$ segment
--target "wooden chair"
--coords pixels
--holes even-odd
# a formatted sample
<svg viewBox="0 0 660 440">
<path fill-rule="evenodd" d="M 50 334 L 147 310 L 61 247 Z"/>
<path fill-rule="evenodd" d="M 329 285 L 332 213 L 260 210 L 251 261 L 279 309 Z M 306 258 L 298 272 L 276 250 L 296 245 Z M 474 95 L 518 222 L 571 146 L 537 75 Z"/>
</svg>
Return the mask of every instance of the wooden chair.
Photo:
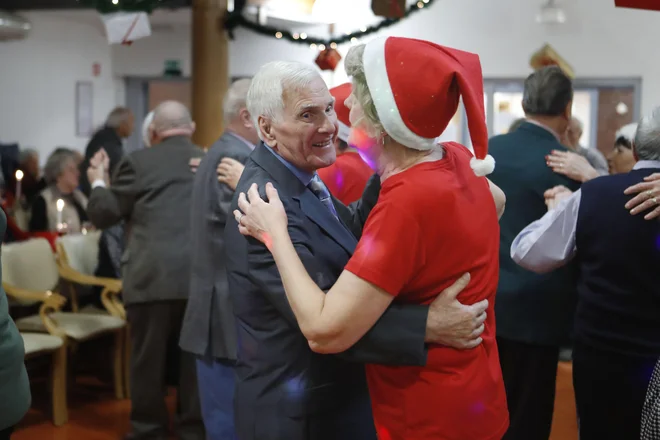
<svg viewBox="0 0 660 440">
<path fill-rule="evenodd" d="M 62 312 L 53 308 L 37 315 L 17 319 L 16 324 L 21 332 L 32 333 L 53 333 L 54 329 L 59 329 L 67 347 L 74 347 L 79 343 L 108 334 L 114 334 L 115 341 L 114 345 L 113 378 L 116 399 L 123 399 L 124 393 L 123 342 L 127 323 L 121 318 L 109 315 Z M 32 293 L 32 297 L 23 296 L 21 302 L 27 305 L 32 304 L 45 296 L 51 297 L 57 289 L 60 279 L 58 263 L 47 240 L 40 238 L 2 246 L 3 285 L 8 294 L 23 292 Z M 59 294 L 55 298 L 63 298 Z"/>
<path fill-rule="evenodd" d="M 52 357 L 50 380 L 52 412 L 53 425 L 60 426 L 68 422 L 67 393 L 67 365 L 66 334 L 51 317 L 52 313 L 58 311 L 66 302 L 65 298 L 49 291 L 43 292 L 30 291 L 9 285 L 5 280 L 12 280 L 12 273 L 5 263 L 6 257 L 3 246 L 2 258 L 3 286 L 8 296 L 13 300 L 23 303 L 41 303 L 38 315 L 48 333 L 21 333 L 23 340 L 26 360 L 40 356 L 48 355 Z"/>
<path fill-rule="evenodd" d="M 76 296 L 75 285 L 99 286 L 103 288 L 101 295 L 101 300 L 105 310 L 100 310 L 96 308 L 84 308 L 79 311 L 83 313 L 109 314 L 126 321 L 126 314 L 124 306 L 119 296 L 122 290 L 122 281 L 117 279 L 98 277 L 94 275 L 98 262 L 98 251 L 101 232 L 97 231 L 84 234 L 66 235 L 58 238 L 57 245 L 58 268 L 60 275 L 70 288 L 70 293 L 76 304 L 73 304 L 74 310 L 78 310 Z M 123 360 L 124 396 L 129 397 L 129 383 L 128 385 L 130 355 L 129 350 L 128 325 L 126 329 L 123 342 L 124 350 Z"/>
</svg>

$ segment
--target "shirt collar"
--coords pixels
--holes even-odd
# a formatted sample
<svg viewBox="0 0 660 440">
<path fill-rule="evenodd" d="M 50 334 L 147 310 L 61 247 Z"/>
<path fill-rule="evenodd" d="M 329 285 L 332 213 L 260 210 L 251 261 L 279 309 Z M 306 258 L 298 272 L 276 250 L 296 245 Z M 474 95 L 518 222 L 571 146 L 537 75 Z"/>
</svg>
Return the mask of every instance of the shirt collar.
<svg viewBox="0 0 660 440">
<path fill-rule="evenodd" d="M 640 160 L 634 165 L 633 170 L 649 168 L 660 168 L 660 161 L 652 160 Z"/>
<path fill-rule="evenodd" d="M 301 182 L 304 186 L 308 186 L 314 177 L 315 173 L 310 173 L 300 169 L 295 166 L 283 158 L 273 150 L 269 146 L 264 143 L 265 148 L 269 151 L 293 173 Z"/>
<path fill-rule="evenodd" d="M 228 129 L 227 132 L 241 141 L 251 149 L 249 150 L 254 150 L 255 146 L 255 145 L 250 142 L 238 134 L 233 131 Z"/>
<path fill-rule="evenodd" d="M 529 119 L 527 119 L 526 122 L 530 123 L 544 129 L 549 132 L 555 137 L 557 141 L 561 143 L 561 141 L 560 137 L 554 130 L 547 126 L 537 121 Z"/>
</svg>

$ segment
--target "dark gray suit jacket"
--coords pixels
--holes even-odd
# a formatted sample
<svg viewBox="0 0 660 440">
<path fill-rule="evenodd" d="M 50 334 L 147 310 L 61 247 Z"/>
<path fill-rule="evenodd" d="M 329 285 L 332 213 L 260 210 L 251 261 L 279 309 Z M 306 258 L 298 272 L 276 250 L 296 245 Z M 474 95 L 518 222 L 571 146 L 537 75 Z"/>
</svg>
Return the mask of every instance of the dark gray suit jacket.
<svg viewBox="0 0 660 440">
<path fill-rule="evenodd" d="M 122 258 L 123 300 L 126 305 L 163 300 L 187 299 L 190 268 L 190 219 L 193 176 L 189 164 L 190 158 L 203 156 L 203 152 L 191 143 L 188 137 L 174 136 L 151 148 L 137 151 L 123 158 L 115 170 L 110 188 L 97 187 L 92 190 L 87 209 L 90 220 L 96 227 L 105 229 L 124 219 L 127 225 L 126 234 L 127 244 Z"/>
<path fill-rule="evenodd" d="M 180 345 L 182 349 L 197 355 L 232 360 L 236 359 L 236 326 L 228 290 L 225 259 L 224 230 L 227 218 L 231 215 L 229 209 L 234 192 L 226 185 L 218 182 L 216 169 L 222 158 L 229 157 L 245 163 L 252 150 L 247 143 L 229 132 L 225 132 L 210 148 L 198 167 L 194 181 L 192 200 L 191 238 L 192 248 L 192 262 L 190 284 L 190 295 L 181 332 Z"/>
<path fill-rule="evenodd" d="M 240 235 L 234 216 L 229 216 L 225 232 L 226 267 L 233 309 L 237 319 L 238 344 L 237 381 L 235 399 L 235 415 L 237 436 L 243 440 L 370 440 L 376 438 L 370 408 L 363 363 L 374 363 L 396 365 L 424 365 L 426 360 L 424 339 L 428 306 L 393 304 L 383 315 L 370 331 L 348 351 L 340 355 L 323 355 L 312 352 L 300 330 L 286 297 L 280 276 L 272 255 L 262 243 Z M 379 179 L 372 177 L 360 201 L 348 208 L 333 197 L 334 204 L 341 221 L 337 220 L 312 192 L 271 152 L 262 143 L 250 156 L 235 193 L 246 192 L 252 183 L 257 183 L 262 193 L 267 182 L 272 182 L 277 189 L 287 212 L 289 233 L 298 254 L 310 275 L 321 289 L 328 290 L 336 281 L 354 251 L 364 223 L 379 194 Z M 232 210 L 237 204 L 236 194 L 232 202 Z"/>
</svg>

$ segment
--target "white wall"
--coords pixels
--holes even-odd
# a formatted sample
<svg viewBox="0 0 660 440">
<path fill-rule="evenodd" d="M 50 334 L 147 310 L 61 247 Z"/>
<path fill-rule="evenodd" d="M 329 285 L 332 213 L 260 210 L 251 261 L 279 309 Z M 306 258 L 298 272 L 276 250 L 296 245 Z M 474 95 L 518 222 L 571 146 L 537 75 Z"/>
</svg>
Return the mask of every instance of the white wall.
<svg viewBox="0 0 660 440">
<path fill-rule="evenodd" d="M 88 139 L 75 136 L 75 82 L 82 80 L 93 82 L 93 116 L 95 124 L 100 124 L 116 101 L 111 56 L 105 37 L 92 22 L 82 21 L 62 13 L 37 12 L 22 14 L 31 21 L 33 28 L 26 40 L 0 43 L 0 97 L 2 110 L 0 120 L 0 142 L 18 141 L 22 146 L 33 146 L 42 152 L 41 161 L 56 146 L 63 145 L 83 149 Z M 95 78 L 92 73 L 92 65 L 95 61 L 101 64 L 101 75 Z"/>
<path fill-rule="evenodd" d="M 28 40 L 12 43 L 0 42 L 0 93 L 3 111 L 0 120 L 0 141 L 18 140 L 24 145 L 33 145 L 46 152 L 59 143 L 81 148 L 87 140 L 75 137 L 74 90 L 76 80 L 92 80 L 94 84 L 94 121 L 100 123 L 111 108 L 125 100 L 121 76 L 156 76 L 161 74 L 165 59 L 180 59 L 185 76 L 190 74 L 190 19 L 187 11 L 167 15 L 176 18 L 170 31 L 156 30 L 152 37 L 135 42 L 131 47 L 108 46 L 100 30 L 98 17 L 91 11 L 65 11 L 61 12 L 37 12 L 25 14 L 34 24 Z M 655 55 L 660 35 L 660 13 L 615 8 L 612 1 L 594 0 L 563 0 L 569 23 L 557 28 L 540 26 L 534 19 L 542 0 L 437 0 L 434 6 L 387 30 L 388 34 L 426 39 L 480 54 L 485 77 L 525 77 L 531 70 L 528 65 L 530 55 L 548 41 L 572 64 L 579 77 L 613 78 L 620 77 L 642 77 L 642 111 L 646 112 L 660 103 L 660 60 Z M 307 47 L 257 35 L 247 30 L 238 30 L 230 46 L 230 75 L 250 75 L 262 64 L 274 59 L 288 59 L 312 62 L 316 54 Z M 334 75 L 325 75 L 329 82 L 336 83 L 346 80 L 341 67 Z M 91 76 L 91 64 L 96 61 L 102 63 L 102 74 L 98 79 Z M 307 34 L 324 36 L 326 28 L 308 29 Z M 338 32 L 349 30 L 339 26 Z"/>
</svg>

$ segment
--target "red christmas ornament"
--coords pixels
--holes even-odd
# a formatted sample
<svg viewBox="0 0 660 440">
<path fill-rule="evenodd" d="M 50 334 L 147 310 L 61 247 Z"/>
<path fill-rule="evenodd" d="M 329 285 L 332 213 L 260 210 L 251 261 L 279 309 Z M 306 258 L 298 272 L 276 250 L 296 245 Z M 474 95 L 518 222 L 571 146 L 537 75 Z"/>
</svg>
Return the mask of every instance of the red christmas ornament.
<svg viewBox="0 0 660 440">
<path fill-rule="evenodd" d="M 615 0 L 615 7 L 630 8 L 647 10 L 660 11 L 660 3 L 656 0 Z"/>
<path fill-rule="evenodd" d="M 329 70 L 334 71 L 342 58 L 338 51 L 332 48 L 330 49 L 326 49 L 320 52 L 320 53 L 314 62 L 323 70 Z"/>
<path fill-rule="evenodd" d="M 404 17 L 406 10 L 406 0 L 372 0 L 372 10 L 375 15 L 378 16 L 395 19 Z"/>
</svg>

